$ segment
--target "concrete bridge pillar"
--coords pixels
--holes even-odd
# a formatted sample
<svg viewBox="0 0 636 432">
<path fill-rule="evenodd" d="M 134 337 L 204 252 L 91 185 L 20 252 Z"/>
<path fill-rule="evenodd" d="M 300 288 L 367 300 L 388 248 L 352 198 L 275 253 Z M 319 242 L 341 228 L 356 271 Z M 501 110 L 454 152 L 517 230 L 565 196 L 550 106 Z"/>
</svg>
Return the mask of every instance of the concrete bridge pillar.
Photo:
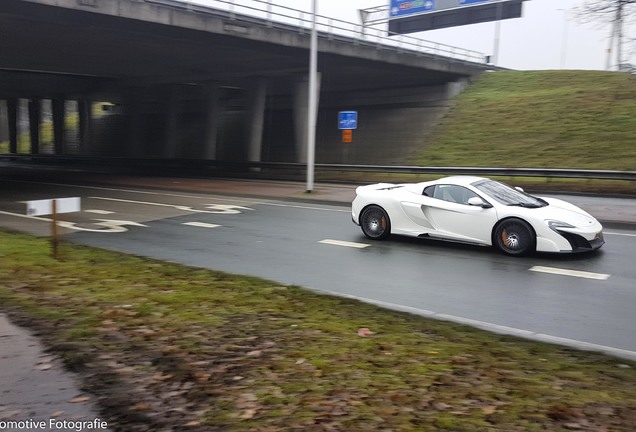
<svg viewBox="0 0 636 432">
<path fill-rule="evenodd" d="M 0 100 L 0 142 L 8 141 L 9 137 L 8 132 L 8 119 L 6 105 L 6 100 Z"/>
<path fill-rule="evenodd" d="M 78 100 L 78 107 L 77 105 L 79 121 L 79 153 L 86 155 L 90 154 L 90 138 L 92 123 L 92 102 L 87 100 Z"/>
<path fill-rule="evenodd" d="M 469 83 L 469 79 L 460 79 L 453 82 L 449 82 L 447 85 L 447 98 L 452 98 L 462 93 Z"/>
<path fill-rule="evenodd" d="M 247 142 L 247 160 L 250 162 L 261 162 L 263 128 L 267 93 L 267 81 L 263 78 L 258 78 L 254 84 L 249 88 L 248 93 L 247 128 L 248 133 Z"/>
<path fill-rule="evenodd" d="M 201 152 L 202 159 L 217 160 L 217 144 L 218 130 L 223 109 L 222 98 L 222 90 L 217 84 L 209 84 L 204 86 L 203 95 L 203 112 L 204 116 L 203 135 L 203 146 Z"/>
<path fill-rule="evenodd" d="M 61 155 L 65 153 L 65 100 L 61 97 L 52 98 L 53 135 L 54 147 L 54 154 Z"/>
<path fill-rule="evenodd" d="M 307 141 L 308 127 L 308 123 L 309 81 L 308 76 L 303 76 L 296 84 L 294 95 L 294 116 L 296 157 L 296 162 L 300 163 L 304 163 L 308 162 L 308 145 Z M 318 84 L 316 89 L 318 96 L 315 101 L 319 107 L 320 86 L 322 74 L 318 73 L 317 78 Z M 318 108 L 315 113 L 318 113 Z"/>
<path fill-rule="evenodd" d="M 143 147 L 143 120 L 142 111 L 143 105 L 142 97 L 145 95 L 141 88 L 129 88 L 126 93 L 125 100 L 125 114 L 127 121 L 127 148 L 123 149 L 117 149 L 116 152 L 123 156 L 138 157 L 142 155 Z M 153 154 L 148 156 L 155 156 L 154 152 Z"/>
<path fill-rule="evenodd" d="M 163 151 L 162 153 L 165 158 L 175 158 L 180 156 L 179 136 L 177 132 L 179 116 L 179 88 L 175 85 L 169 85 L 164 90 L 163 101 L 163 111 L 162 113 L 164 126 L 163 143 Z"/>
<path fill-rule="evenodd" d="M 30 151 L 31 154 L 40 154 L 40 127 L 42 115 L 41 114 L 41 100 L 37 98 L 34 98 L 29 100 L 28 106 L 29 118 L 30 144 L 31 142 Z"/>
<path fill-rule="evenodd" d="M 16 154 L 18 146 L 18 119 L 19 121 L 18 99 L 14 98 L 11 98 L 6 101 L 7 107 L 7 111 L 9 139 L 9 153 Z"/>
</svg>

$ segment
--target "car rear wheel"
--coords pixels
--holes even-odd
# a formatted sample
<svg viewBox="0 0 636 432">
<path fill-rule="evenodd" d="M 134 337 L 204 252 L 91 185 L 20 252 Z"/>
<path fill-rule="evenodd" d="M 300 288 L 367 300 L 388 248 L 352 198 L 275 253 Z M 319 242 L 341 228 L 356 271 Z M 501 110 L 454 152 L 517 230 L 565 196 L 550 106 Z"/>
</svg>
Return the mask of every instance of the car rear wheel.
<svg viewBox="0 0 636 432">
<path fill-rule="evenodd" d="M 533 230 L 527 222 L 519 219 L 508 219 L 501 222 L 496 228 L 494 234 L 494 244 L 499 250 L 508 255 L 519 256 L 525 255 L 532 252 L 536 249 L 536 238 Z"/>
<path fill-rule="evenodd" d="M 364 209 L 360 218 L 360 225 L 363 232 L 370 239 L 378 240 L 386 238 L 390 233 L 391 226 L 389 217 L 385 210 L 378 206 L 373 205 Z"/>
</svg>

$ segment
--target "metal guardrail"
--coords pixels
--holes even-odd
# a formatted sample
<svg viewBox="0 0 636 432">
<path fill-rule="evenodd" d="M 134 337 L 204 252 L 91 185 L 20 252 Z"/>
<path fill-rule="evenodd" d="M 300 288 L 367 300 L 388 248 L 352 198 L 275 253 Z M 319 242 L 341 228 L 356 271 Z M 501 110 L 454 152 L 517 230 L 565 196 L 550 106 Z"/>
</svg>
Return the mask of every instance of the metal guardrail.
<svg viewBox="0 0 636 432">
<path fill-rule="evenodd" d="M 353 172 L 365 172 L 411 174 L 428 174 L 461 175 L 520 177 L 587 179 L 632 181 L 636 181 L 636 171 L 598 170 L 535 168 L 507 168 L 485 167 L 432 167 L 410 166 L 387 166 L 365 165 L 316 165 L 316 168 L 327 170 L 337 170 Z"/>
<path fill-rule="evenodd" d="M 357 45 L 370 45 L 380 49 L 390 50 L 417 55 L 425 55 L 440 56 L 475 63 L 486 64 L 486 57 L 483 53 L 449 45 L 430 41 L 411 36 L 399 34 L 390 34 L 388 30 L 375 28 L 320 15 L 316 15 L 316 28 L 321 38 L 344 41 Z M 274 4 L 272 0 L 208 0 L 205 5 L 195 0 L 143 0 L 146 2 L 182 10 L 219 16 L 232 20 L 243 21 L 270 27 L 309 34 L 312 24 L 313 15 L 309 12 L 284 6 Z"/>
<path fill-rule="evenodd" d="M 286 172 L 301 176 L 306 170 L 307 165 L 302 163 L 270 162 L 240 162 L 191 159 L 147 159 L 125 158 L 101 158 L 77 156 L 0 154 L 0 160 L 37 165 L 62 166 L 88 170 L 101 168 L 114 170 L 131 168 L 140 169 L 157 170 L 162 173 L 171 172 L 201 174 L 247 173 L 264 177 L 269 174 Z M 508 177 L 519 177 L 585 179 L 625 181 L 636 181 L 636 171 L 567 169 L 553 168 L 510 168 L 488 167 L 431 167 L 417 166 L 330 164 L 315 164 L 316 172 L 368 173 L 387 174 L 440 175 L 466 175 Z"/>
</svg>

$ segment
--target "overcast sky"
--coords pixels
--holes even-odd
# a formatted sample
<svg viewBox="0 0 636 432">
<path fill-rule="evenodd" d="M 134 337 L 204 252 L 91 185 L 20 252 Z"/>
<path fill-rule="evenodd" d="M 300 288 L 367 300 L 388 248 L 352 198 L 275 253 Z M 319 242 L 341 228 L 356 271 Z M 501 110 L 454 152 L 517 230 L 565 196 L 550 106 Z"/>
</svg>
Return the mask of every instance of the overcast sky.
<svg viewBox="0 0 636 432">
<path fill-rule="evenodd" d="M 523 17 L 500 21 L 500 39 L 497 65 L 522 70 L 553 69 L 574 69 L 605 70 L 610 39 L 610 25 L 597 21 L 590 23 L 582 23 L 574 8 L 582 4 L 584 0 L 528 0 L 523 3 Z M 477 51 L 486 55 L 494 55 L 496 23 L 492 22 L 412 34 L 420 38 Z M 317 0 L 319 14 L 356 23 L 360 23 L 358 10 L 389 4 L 389 0 Z M 273 4 L 311 11 L 311 0 L 271 0 Z M 626 42 L 623 57 L 624 62 L 636 63 L 634 52 Z M 192 0 L 196 2 L 218 7 L 219 3 L 213 0 Z M 628 30 L 626 40 L 636 35 L 632 27 Z M 246 3 L 246 0 L 235 0 L 237 4 Z M 610 62 L 615 65 L 614 59 Z"/>
</svg>

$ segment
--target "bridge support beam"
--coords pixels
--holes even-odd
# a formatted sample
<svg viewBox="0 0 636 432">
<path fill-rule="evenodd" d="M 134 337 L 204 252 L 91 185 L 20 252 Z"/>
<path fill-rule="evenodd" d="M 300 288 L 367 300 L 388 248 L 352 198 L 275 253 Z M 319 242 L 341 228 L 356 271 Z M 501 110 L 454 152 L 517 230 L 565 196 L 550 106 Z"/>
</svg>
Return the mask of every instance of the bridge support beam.
<svg viewBox="0 0 636 432">
<path fill-rule="evenodd" d="M 248 135 L 247 142 L 247 160 L 250 162 L 261 162 L 263 128 L 267 93 L 267 81 L 263 78 L 259 78 L 248 91 L 248 95 L 247 126 Z"/>
<path fill-rule="evenodd" d="M 307 141 L 308 137 L 308 111 L 309 83 L 308 76 L 305 76 L 297 82 L 294 93 L 294 102 L 293 113 L 295 132 L 296 163 L 308 163 L 308 145 Z M 319 72 L 317 78 L 317 94 L 316 103 L 319 107 L 321 75 Z M 317 108 L 316 113 L 320 112 Z"/>
<path fill-rule="evenodd" d="M 18 144 L 18 122 L 19 118 L 18 109 L 18 104 L 19 100 L 15 98 L 11 98 L 6 101 L 7 107 L 8 126 L 9 136 L 9 153 L 13 154 L 17 154 Z"/>
<path fill-rule="evenodd" d="M 90 137 L 92 125 L 92 102 L 87 100 L 78 100 L 77 105 L 79 121 L 79 153 L 87 155 L 90 154 Z"/>
<path fill-rule="evenodd" d="M 65 153 L 65 100 L 61 97 L 57 97 L 52 100 L 53 131 L 54 145 L 54 154 L 61 155 Z"/>
<path fill-rule="evenodd" d="M 217 84 L 209 84 L 204 86 L 203 95 L 203 115 L 204 119 L 203 132 L 203 146 L 201 154 L 204 159 L 213 160 L 217 160 L 217 144 L 218 130 L 223 109 L 222 98 L 222 90 Z"/>
<path fill-rule="evenodd" d="M 447 87 L 447 97 L 450 99 L 462 93 L 469 83 L 469 79 L 460 79 L 454 82 L 450 82 L 446 85 Z"/>
<path fill-rule="evenodd" d="M 6 100 L 0 100 L 0 142 L 8 141 L 8 119 L 6 105 Z"/>
<path fill-rule="evenodd" d="M 125 114 L 127 121 L 127 148 L 123 149 L 121 148 L 115 150 L 117 155 L 126 155 L 130 157 L 140 157 L 143 153 L 143 128 L 144 128 L 142 112 L 143 103 L 142 98 L 145 95 L 141 88 L 129 88 L 126 93 L 125 100 Z"/>
<path fill-rule="evenodd" d="M 180 151 L 179 140 L 177 132 L 179 116 L 179 88 L 175 85 L 170 85 L 166 87 L 163 99 L 163 105 L 164 109 L 162 113 L 164 126 L 163 147 L 163 156 L 166 158 L 175 158 L 181 156 Z"/>
<path fill-rule="evenodd" d="M 29 114 L 30 147 L 30 154 L 40 154 L 40 135 L 41 113 L 41 100 L 37 98 L 34 98 L 29 100 L 28 108 Z"/>
</svg>

